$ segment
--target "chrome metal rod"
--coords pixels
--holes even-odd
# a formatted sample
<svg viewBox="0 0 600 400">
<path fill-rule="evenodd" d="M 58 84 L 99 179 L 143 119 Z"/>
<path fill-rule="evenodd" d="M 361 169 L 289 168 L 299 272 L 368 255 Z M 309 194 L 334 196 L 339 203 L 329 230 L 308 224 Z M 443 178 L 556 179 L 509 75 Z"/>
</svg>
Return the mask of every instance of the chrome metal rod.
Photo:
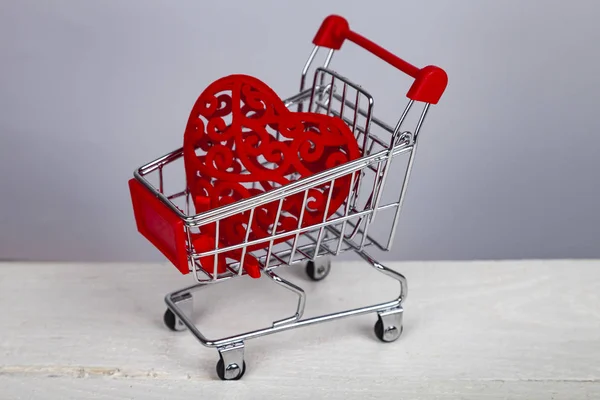
<svg viewBox="0 0 600 400">
<path fill-rule="evenodd" d="M 250 210 L 249 217 L 244 240 L 244 243 L 247 243 L 249 239 L 249 235 L 251 230 L 253 219 L 255 209 L 254 208 Z M 245 260 L 247 250 L 247 246 L 242 247 L 242 252 L 240 260 L 240 264 L 239 268 L 238 273 L 240 276 L 243 272 L 243 268 Z"/>
<path fill-rule="evenodd" d="M 425 105 L 418 121 L 414 134 L 414 140 L 416 141 L 423 123 L 424 121 L 430 106 L 430 104 L 425 104 Z"/>
<path fill-rule="evenodd" d="M 255 204 L 263 204 L 313 188 L 329 181 L 360 170 L 365 168 L 372 163 L 379 162 L 389 156 L 388 150 L 383 150 L 373 155 L 358 159 L 335 167 L 321 173 L 315 174 L 270 191 L 214 209 L 192 217 L 184 217 L 187 224 L 191 226 L 198 226 L 210 223 L 215 221 L 247 210 L 255 206 Z M 394 148 L 393 157 L 408 150 L 412 147 L 403 144 Z"/>
<path fill-rule="evenodd" d="M 361 257 L 377 270 L 387 276 L 391 277 L 399 282 L 401 291 L 397 300 L 400 304 L 405 301 L 408 295 L 408 290 L 407 281 L 405 277 L 401 274 L 391 269 L 386 267 L 380 263 L 372 257 L 367 253 L 363 251 L 360 251 L 356 253 Z"/>
<path fill-rule="evenodd" d="M 368 117 L 368 114 L 361 108 L 356 109 L 356 105 L 349 100 L 345 99 L 346 98 L 335 93 L 334 92 L 333 96 L 336 100 L 340 101 L 343 105 L 350 107 L 352 109 L 357 111 L 360 115 L 364 117 Z M 373 116 L 372 115 L 371 120 L 375 124 L 385 130 L 391 134 L 394 132 L 394 128 L 389 125 L 383 121 Z"/>
<path fill-rule="evenodd" d="M 285 242 L 290 248 L 285 249 L 272 253 L 272 257 L 278 260 L 279 264 L 265 266 L 266 255 L 260 256 L 255 256 L 262 265 L 264 270 L 270 270 L 282 265 L 292 265 L 302 261 L 310 260 L 314 251 L 317 239 L 309 233 L 304 233 L 303 236 L 310 239 L 311 243 L 304 244 L 293 249 L 293 240 L 289 240 Z M 213 275 L 195 264 L 193 270 L 200 268 L 195 275 L 198 282 L 213 282 Z M 325 229 L 334 236 L 322 241 L 322 246 L 335 242 L 339 239 L 340 231 L 334 227 L 328 225 Z M 370 235 L 367 235 L 367 241 L 364 247 L 375 246 L 380 250 L 385 251 L 385 247 Z M 352 239 L 345 236 L 342 241 L 348 245 L 345 250 L 349 250 L 360 251 L 360 246 L 352 241 Z M 294 254 L 299 253 L 304 257 L 294 261 L 288 257 L 292 253 L 292 249 Z M 220 280 L 225 277 L 232 277 L 239 274 L 239 272 L 235 274 L 225 273 L 219 274 L 218 279 Z M 327 247 L 322 247 L 331 255 L 335 255 L 335 252 Z M 241 263 L 233 261 L 230 265 L 235 268 Z M 396 206 L 396 202 L 382 207 L 387 208 Z M 205 280 L 198 277 L 200 273 L 209 279 Z M 348 224 L 354 228 L 357 226 L 349 220 Z M 358 228 L 358 233 L 363 234 L 364 230 Z M 287 256 L 289 261 L 284 261 Z M 242 275 L 247 273 L 243 270 Z M 359 224 L 363 222 L 361 218 Z"/>
<path fill-rule="evenodd" d="M 317 174 L 306 177 L 286 185 L 247 199 L 242 200 L 223 206 L 192 216 L 187 216 L 162 194 L 157 191 L 155 187 L 144 178 L 141 171 L 148 166 L 145 166 L 133 172 L 137 180 L 150 191 L 174 213 L 180 218 L 189 226 L 195 227 L 210 223 L 223 218 L 251 209 L 258 203 L 263 204 L 315 187 L 335 178 L 338 178 L 347 174 L 358 171 L 366 167 L 371 163 L 378 162 L 389 155 L 387 150 L 383 150 L 378 153 L 357 159 L 327 170 Z M 393 157 L 411 149 L 413 145 L 401 144 L 394 147 Z M 171 153 L 181 152 L 184 150 L 180 149 Z"/>
<path fill-rule="evenodd" d="M 297 232 L 294 238 L 294 242 L 292 248 L 290 256 L 290 262 L 293 262 L 293 260 L 299 238 L 300 231 L 301 229 L 308 198 L 308 188 L 304 193 L 303 201 L 298 220 Z"/>
<path fill-rule="evenodd" d="M 402 206 L 405 198 L 411 173 L 417 148 L 417 144 L 416 141 L 413 145 L 409 158 L 406 170 L 402 184 L 401 190 L 398 201 L 398 206 L 394 215 L 393 221 L 387 245 L 385 250 L 389 251 L 391 249 L 397 228 Z"/>
<path fill-rule="evenodd" d="M 173 200 L 180 197 L 187 195 L 187 190 L 183 190 L 185 191 L 178 192 L 174 194 L 167 196 L 168 201 L 169 200 Z"/>
<path fill-rule="evenodd" d="M 383 191 L 393 159 L 392 154 L 394 145 L 397 141 L 400 136 L 400 132 L 396 131 L 392 136 L 392 139 L 389 148 L 390 156 L 384 161 L 385 163 L 382 174 L 380 183 L 377 190 L 375 192 L 375 199 L 373 207 L 373 212 L 370 217 L 371 219 L 375 219 L 379 204 L 383 195 Z"/>
<path fill-rule="evenodd" d="M 391 278 L 397 280 L 400 284 L 400 294 L 393 300 L 377 304 L 319 316 L 305 319 L 299 319 L 294 322 L 282 324 L 275 324 L 270 327 L 256 330 L 237 335 L 215 340 L 208 339 L 203 335 L 189 318 L 177 305 L 174 300 L 185 294 L 198 290 L 207 285 L 207 283 L 200 283 L 195 285 L 169 294 L 164 298 L 167 305 L 171 310 L 200 342 L 202 344 L 207 347 L 219 347 L 283 331 L 300 327 L 342 318 L 376 312 L 381 312 L 400 307 L 407 296 L 407 282 L 405 277 L 401 274 L 384 266 L 369 255 L 363 251 L 356 253 L 360 256 L 378 271 Z"/>
<path fill-rule="evenodd" d="M 284 100 L 284 103 L 287 108 L 296 104 L 301 105 L 301 103 L 309 98 L 312 92 L 313 88 L 308 88 L 310 89 L 305 89 L 299 93 Z M 320 94 L 324 92 L 325 87 L 316 86 L 316 93 Z"/>
<path fill-rule="evenodd" d="M 272 271 L 266 271 L 267 276 L 274 281 L 274 282 L 298 295 L 298 301 L 296 313 L 292 316 L 284 319 L 273 322 L 273 327 L 275 327 L 288 324 L 299 320 L 303 315 L 305 307 L 306 295 L 303 289 L 282 278 L 277 275 Z"/>
<path fill-rule="evenodd" d="M 331 198 L 333 193 L 333 189 L 335 185 L 335 178 L 330 183 L 328 195 L 324 210 L 323 215 L 322 223 L 325 224 L 319 230 L 318 236 L 317 240 L 315 244 L 315 251 L 313 257 L 313 262 L 317 258 L 320 251 L 321 242 L 323 238 L 324 227 L 326 226 L 327 222 L 327 218 L 331 201 Z"/>
<path fill-rule="evenodd" d="M 271 237 L 272 238 L 276 235 L 276 232 L 280 217 L 284 198 L 283 198 L 279 200 L 277 212 L 275 216 L 275 220 L 273 226 Z M 274 243 L 273 239 L 271 239 L 268 246 L 267 254 L 265 264 L 265 266 L 268 266 L 270 261 L 271 256 Z M 249 230 L 251 229 L 250 225 L 247 229 Z"/>
<path fill-rule="evenodd" d="M 415 156 L 417 148 L 417 138 L 430 105 L 426 104 L 424 107 L 414 132 L 413 137 L 413 141 L 407 166 L 403 181 L 401 190 L 398 201 L 398 207 L 395 213 L 386 249 L 387 250 L 391 249 L 397 228 L 399 217 L 404 201 L 412 171 Z M 397 131 L 398 133 L 400 131 L 401 125 L 412 103 L 412 100 L 409 105 L 398 122 Z"/>
<path fill-rule="evenodd" d="M 342 244 L 343 243 L 343 239 L 342 239 L 345 233 L 346 223 L 347 225 L 347 220 L 343 220 L 342 225 L 339 242 L 335 253 L 337 255 L 340 253 Z M 346 203 L 345 210 L 343 215 L 340 216 L 344 217 L 348 217 L 350 210 L 351 198 L 352 194 L 346 198 Z M 351 177 L 350 186 L 348 187 L 352 188 L 354 184 L 355 174 L 352 174 Z"/>
<path fill-rule="evenodd" d="M 134 173 L 135 174 L 137 173 L 142 176 L 146 175 L 164 165 L 174 161 L 182 157 L 183 155 L 183 148 L 179 148 L 179 149 L 172 151 L 141 167 L 137 169 Z"/>
<path fill-rule="evenodd" d="M 266 244 L 271 241 L 293 236 L 293 235 L 300 234 L 336 223 L 339 223 L 349 219 L 364 216 L 372 213 L 372 209 L 368 209 L 345 217 L 336 218 L 335 220 L 318 223 L 313 224 L 309 226 L 283 232 L 263 238 L 250 241 L 246 243 L 241 243 L 234 245 L 230 245 L 226 247 L 218 248 L 214 250 L 198 253 L 192 256 L 196 259 L 205 257 L 240 249 L 245 246 L 254 246 L 258 244 Z"/>
<path fill-rule="evenodd" d="M 220 226 L 220 220 L 215 221 L 215 250 L 219 250 L 219 240 L 220 234 L 219 230 Z M 216 280 L 218 276 L 218 258 L 219 260 L 218 253 L 214 255 L 213 263 L 214 265 L 214 270 L 213 275 L 214 279 Z"/>
<path fill-rule="evenodd" d="M 381 251 L 385 251 L 386 249 L 382 244 L 370 235 L 367 234 L 366 237 L 367 241 L 363 247 L 374 245 Z M 350 248 L 356 251 L 360 251 L 361 247 L 360 245 L 355 244 L 351 238 L 344 235 L 343 238 L 343 242 L 349 245 L 349 249 Z M 332 226 L 327 226 L 326 229 L 338 237 L 341 235 L 341 231 Z M 347 222 L 352 228 L 356 228 L 358 226 L 362 223 L 362 218 L 356 225 L 351 222 Z M 357 234 L 359 233 L 363 235 L 365 234 L 364 230 L 357 229 Z"/>
<path fill-rule="evenodd" d="M 383 147 L 387 148 L 389 144 L 381 139 L 377 136 L 370 132 L 368 136 L 370 139 Z M 339 118 L 343 120 L 346 124 L 350 125 L 354 125 L 354 121 L 352 121 L 346 117 L 342 117 L 340 113 L 334 110 L 329 111 L 330 114 Z M 364 135 L 366 131 L 365 132 L 365 128 L 357 124 L 353 129 Z M 328 108 L 328 105 L 321 102 L 316 101 L 315 104 L 320 108 L 324 110 Z"/>
<path fill-rule="evenodd" d="M 310 68 L 311 65 L 319 49 L 319 46 L 315 46 L 311 52 L 302 70 L 301 77 L 300 88 L 300 92 L 302 92 L 303 91 L 306 84 L 306 77 Z M 297 110 L 298 112 L 302 112 L 303 110 L 303 104 L 299 102 Z"/>
</svg>

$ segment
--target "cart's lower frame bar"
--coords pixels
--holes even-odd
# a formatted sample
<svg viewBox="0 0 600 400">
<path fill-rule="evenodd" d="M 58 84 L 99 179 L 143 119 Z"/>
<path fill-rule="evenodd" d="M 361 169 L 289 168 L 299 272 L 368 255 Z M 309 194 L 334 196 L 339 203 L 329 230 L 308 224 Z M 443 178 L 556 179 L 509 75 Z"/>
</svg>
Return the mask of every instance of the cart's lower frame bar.
<svg viewBox="0 0 600 400">
<path fill-rule="evenodd" d="M 197 291 L 214 282 L 220 282 L 224 280 L 198 283 L 166 295 L 165 300 L 168 307 L 185 327 L 206 347 L 221 348 L 252 339 L 282 331 L 342 318 L 376 312 L 381 312 L 401 308 L 407 296 L 408 291 L 406 278 L 401 274 L 383 265 L 362 250 L 355 252 L 374 268 L 385 275 L 398 281 L 400 285 L 400 293 L 396 299 L 382 303 L 304 319 L 298 319 L 302 316 L 304 309 L 304 298 L 301 299 L 298 308 L 293 317 L 283 320 L 274 322 L 272 326 L 232 336 L 214 340 L 206 338 L 200 331 L 178 304 L 182 300 L 189 300 L 191 292 Z M 299 288 L 294 286 L 291 290 L 297 292 Z M 274 275 L 273 271 L 268 272 Z M 276 283 L 281 284 L 281 280 Z M 288 321 L 294 322 L 284 323 Z"/>
</svg>

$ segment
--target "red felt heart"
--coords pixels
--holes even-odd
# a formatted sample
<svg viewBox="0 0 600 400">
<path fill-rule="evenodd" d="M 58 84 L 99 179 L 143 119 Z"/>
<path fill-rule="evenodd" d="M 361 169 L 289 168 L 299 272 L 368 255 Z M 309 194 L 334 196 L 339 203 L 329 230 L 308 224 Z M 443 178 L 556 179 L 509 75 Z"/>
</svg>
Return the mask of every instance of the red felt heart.
<svg viewBox="0 0 600 400">
<path fill-rule="evenodd" d="M 273 90 L 258 79 L 245 75 L 231 75 L 213 82 L 198 98 L 190 114 L 184 137 L 184 160 L 188 186 L 198 213 L 266 192 L 278 187 L 358 158 L 360 151 L 355 138 L 348 126 L 339 118 L 321 114 L 304 112 L 291 112 Z M 326 215 L 325 208 L 331 184 L 327 183 L 313 188 L 308 192 L 308 201 L 303 213 L 301 226 L 306 227 L 321 223 L 338 210 L 349 194 L 350 175 L 335 179 Z M 274 201 L 256 207 L 248 235 L 249 240 L 265 239 L 272 235 L 280 201 Z M 250 212 L 246 211 L 226 218 L 219 225 L 219 247 L 241 244 L 246 237 Z M 276 233 L 283 233 L 298 228 L 304 197 L 304 192 L 287 197 L 281 206 L 282 211 L 277 222 Z M 196 251 L 206 251 L 215 245 L 216 225 L 201 226 L 201 233 L 193 242 Z M 247 254 L 244 267 L 252 277 L 260 276 L 257 260 Z M 231 251 L 218 259 L 218 273 L 226 271 L 223 257 L 239 261 L 241 251 Z M 200 260 L 202 267 L 209 271 L 213 270 L 213 257 Z M 269 247 L 267 242 L 247 247 L 249 251 Z M 279 239 L 276 243 L 291 239 L 286 237 Z"/>
</svg>

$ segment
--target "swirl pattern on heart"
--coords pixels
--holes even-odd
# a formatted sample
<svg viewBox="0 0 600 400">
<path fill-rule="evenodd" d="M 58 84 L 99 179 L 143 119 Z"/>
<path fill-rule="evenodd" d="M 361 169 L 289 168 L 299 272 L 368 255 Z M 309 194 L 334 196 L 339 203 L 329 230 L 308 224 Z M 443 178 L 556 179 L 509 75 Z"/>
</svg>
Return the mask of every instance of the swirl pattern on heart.
<svg viewBox="0 0 600 400">
<path fill-rule="evenodd" d="M 256 78 L 245 75 L 230 75 L 213 82 L 198 98 L 192 110 L 186 127 L 184 139 L 184 160 L 188 187 L 198 213 L 257 195 L 355 159 L 360 156 L 360 149 L 349 127 L 339 118 L 318 113 L 290 111 L 271 88 Z M 249 228 L 248 240 L 266 240 L 249 247 L 248 252 L 267 247 L 274 228 L 278 234 L 299 228 L 300 212 L 304 208 L 301 226 L 306 227 L 323 222 L 337 211 L 344 203 L 349 193 L 351 176 L 347 175 L 336 179 L 332 189 L 329 182 L 308 190 L 306 207 L 303 208 L 304 192 L 288 196 L 281 205 L 280 218 L 276 218 L 280 201 L 257 205 L 250 225 L 249 221 L 250 211 L 245 211 L 226 218 L 219 225 L 219 246 L 223 247 L 243 243 Z M 200 235 L 193 244 L 206 250 L 208 242 L 215 243 L 216 227 L 214 223 L 201 227 Z M 226 259 L 239 260 L 239 249 L 220 256 L 218 272 L 224 272 Z M 256 260 L 250 257 L 244 266 L 251 276 L 260 276 Z M 212 258 L 206 259 L 200 261 L 203 268 L 212 271 Z M 277 243 L 291 238 L 283 236 Z M 329 208 L 325 206 L 330 195 Z"/>
</svg>

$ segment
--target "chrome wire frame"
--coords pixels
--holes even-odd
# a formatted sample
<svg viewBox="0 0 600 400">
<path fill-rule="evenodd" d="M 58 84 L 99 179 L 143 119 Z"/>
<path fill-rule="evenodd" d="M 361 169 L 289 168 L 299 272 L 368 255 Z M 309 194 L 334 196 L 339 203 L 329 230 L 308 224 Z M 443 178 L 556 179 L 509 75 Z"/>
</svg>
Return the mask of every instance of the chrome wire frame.
<svg viewBox="0 0 600 400">
<path fill-rule="evenodd" d="M 243 341 L 293 328 L 376 311 L 381 317 L 389 313 L 401 317 L 403 303 L 407 296 L 407 280 L 403 275 L 382 265 L 364 250 L 371 246 L 384 251 L 391 249 L 412 167 L 417 146 L 417 138 L 430 104 L 424 104 L 414 131 L 402 131 L 403 123 L 415 103 L 409 101 L 394 127 L 373 116 L 374 98 L 364 89 L 328 68 L 334 53 L 333 49 L 328 52 L 323 66 L 315 68 L 312 87 L 305 89 L 310 68 L 320 48 L 314 47 L 302 71 L 300 92 L 284 101 L 286 107 L 332 115 L 343 119 L 354 133 L 362 153 L 360 158 L 250 198 L 198 214 L 191 215 L 190 194 L 187 189 L 170 195 L 164 194 L 163 169 L 183 157 L 183 148 L 178 149 L 143 166 L 134 172 L 135 178 L 151 191 L 174 213 L 184 222 L 188 237 L 188 254 L 190 269 L 198 283 L 166 295 L 165 302 L 176 317 L 181 328 L 185 327 L 205 346 L 218 348 L 222 358 L 228 349 L 243 353 Z M 208 339 L 197 328 L 187 307 L 193 293 L 208 285 L 246 274 L 242 267 L 245 257 L 251 254 L 258 259 L 265 276 L 299 296 L 296 311 L 288 318 L 277 321 L 265 328 L 219 339 Z M 379 304 L 303 319 L 306 296 L 303 289 L 277 275 L 274 270 L 280 266 L 317 261 L 321 257 L 332 257 L 351 249 L 374 269 L 399 282 L 400 290 L 396 298 Z M 214 223 L 218 233 L 220 220 L 244 212 L 249 212 L 249 227 L 257 207 L 278 201 L 279 210 L 270 237 L 250 241 L 247 234 L 244 243 L 220 248 L 216 242 L 214 250 L 199 253 L 191 247 L 191 234 L 202 226 Z M 328 201 L 336 179 L 350 176 L 350 194 L 344 203 L 330 218 L 310 227 L 302 227 L 303 212 L 299 215 L 298 229 L 277 233 L 276 228 L 283 201 L 287 196 L 304 193 L 303 210 L 306 206 L 309 190 L 321 185 L 329 185 Z M 409 154 L 399 196 L 394 201 L 383 204 L 382 193 L 389 178 L 392 158 L 405 153 Z M 393 211 L 393 221 L 383 244 L 368 233 L 376 215 L 387 210 Z M 238 249 L 242 250 L 241 260 L 227 265 L 227 273 L 217 273 L 216 255 Z M 201 267 L 198 259 L 214 255 L 215 264 L 212 272 Z M 158 172 L 158 184 L 153 186 L 145 176 Z M 266 249 L 261 252 L 249 251 L 248 247 L 263 244 Z M 293 236 L 293 238 L 274 246 L 275 240 Z M 387 138 L 374 134 L 374 128 L 379 129 Z M 183 201 L 181 208 L 175 205 L 175 200 Z"/>
<path fill-rule="evenodd" d="M 305 292 L 300 288 L 269 271 L 267 273 L 270 278 L 297 293 L 300 298 L 296 312 L 291 317 L 276 321 L 271 326 L 219 339 L 208 339 L 200 332 L 193 321 L 192 316 L 185 312 L 178 304 L 183 299 L 189 298 L 190 294 L 216 281 L 201 282 L 165 295 L 165 301 L 168 307 L 182 323 L 199 341 L 203 346 L 221 349 L 238 343 L 242 343 L 247 340 L 278 332 L 328 321 L 335 319 L 377 312 L 383 312 L 396 310 L 401 311 L 408 292 L 406 278 L 401 274 L 381 264 L 364 251 L 356 252 L 374 268 L 385 275 L 398 281 L 400 286 L 400 292 L 397 297 L 389 301 L 373 305 L 302 319 L 305 305 Z"/>
</svg>

